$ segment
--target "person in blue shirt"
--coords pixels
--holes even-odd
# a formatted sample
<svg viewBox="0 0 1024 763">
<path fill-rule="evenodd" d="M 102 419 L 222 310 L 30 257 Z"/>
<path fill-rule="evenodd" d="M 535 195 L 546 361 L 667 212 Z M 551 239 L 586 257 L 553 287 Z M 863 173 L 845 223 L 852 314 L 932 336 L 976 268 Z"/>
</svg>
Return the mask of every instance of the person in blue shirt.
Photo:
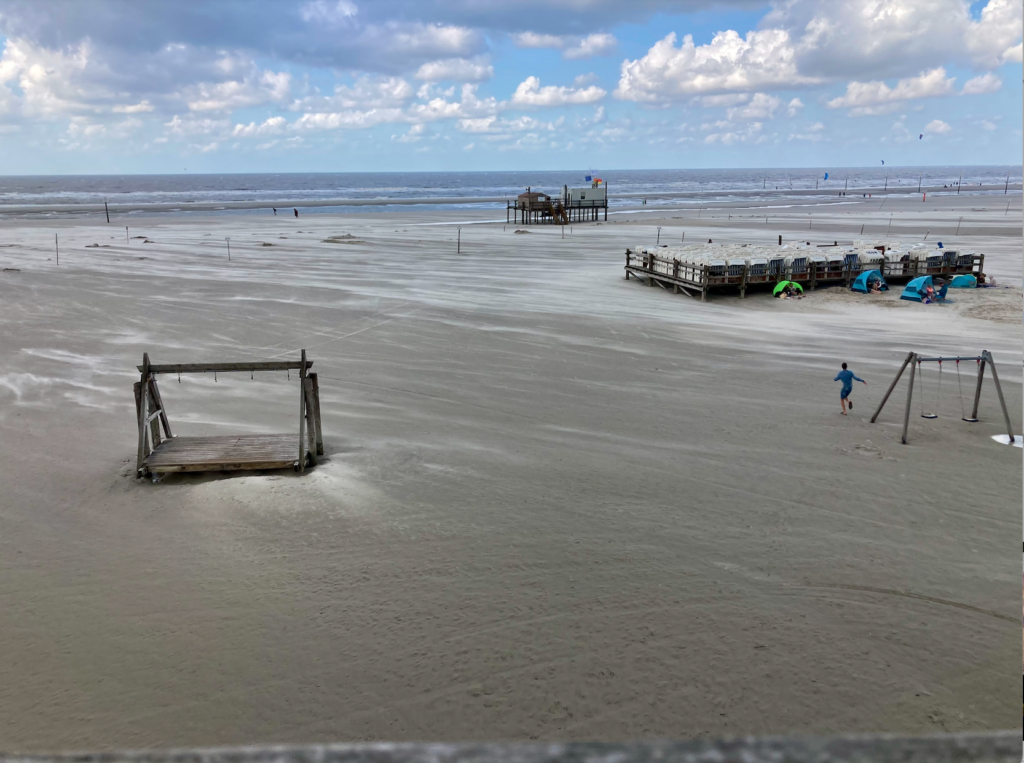
<svg viewBox="0 0 1024 763">
<path fill-rule="evenodd" d="M 842 415 L 847 415 L 847 406 L 852 410 L 852 403 L 849 399 L 852 389 L 852 384 L 854 380 L 867 384 L 865 380 L 861 379 L 848 369 L 847 363 L 843 362 L 842 368 L 833 381 L 842 381 L 841 398 Z"/>
</svg>

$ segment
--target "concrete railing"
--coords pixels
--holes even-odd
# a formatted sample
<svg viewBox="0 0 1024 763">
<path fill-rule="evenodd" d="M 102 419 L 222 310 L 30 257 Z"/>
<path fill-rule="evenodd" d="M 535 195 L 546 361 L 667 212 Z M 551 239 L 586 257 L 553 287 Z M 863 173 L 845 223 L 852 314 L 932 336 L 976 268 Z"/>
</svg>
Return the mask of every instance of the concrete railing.
<svg viewBox="0 0 1024 763">
<path fill-rule="evenodd" d="M 361 744 L 193 749 L 45 755 L 0 754 L 0 763 L 966 763 L 1019 763 L 1022 759 L 1022 733 L 1018 730 L 1005 732 L 954 734 L 920 737 L 869 735 L 812 738 L 770 737 L 699 741 L 658 741 L 617 744 L 596 743 L 454 744 Z"/>
</svg>

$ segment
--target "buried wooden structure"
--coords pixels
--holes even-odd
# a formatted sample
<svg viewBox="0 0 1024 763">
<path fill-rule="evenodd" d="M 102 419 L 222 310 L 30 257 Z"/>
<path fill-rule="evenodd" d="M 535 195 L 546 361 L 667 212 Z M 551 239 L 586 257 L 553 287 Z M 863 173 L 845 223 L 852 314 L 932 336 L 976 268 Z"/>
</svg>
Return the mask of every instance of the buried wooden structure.
<svg viewBox="0 0 1024 763">
<path fill-rule="evenodd" d="M 976 361 L 978 368 L 977 380 L 974 395 L 972 412 L 969 417 L 963 407 L 962 388 L 960 389 L 962 414 L 962 420 L 971 423 L 977 422 L 978 410 L 985 369 L 989 366 L 1007 429 L 1010 444 L 1015 443 L 1015 437 L 992 355 L 985 349 L 980 356 L 932 357 L 922 357 L 913 351 L 908 354 L 870 420 L 871 424 L 875 422 L 908 365 L 910 370 L 901 441 L 906 444 L 907 440 L 915 377 L 919 371 L 921 363 L 930 362 L 938 362 L 940 370 L 940 390 L 941 388 L 941 362 L 955 362 L 957 366 L 957 377 L 959 383 L 959 361 Z M 923 398 L 923 382 L 919 382 L 921 386 L 922 407 L 921 418 L 938 418 L 936 413 L 925 412 Z"/>
<path fill-rule="evenodd" d="M 780 249 L 773 256 L 768 249 L 751 247 L 748 254 L 743 251 L 744 245 L 723 249 L 715 259 L 703 262 L 689 262 L 674 255 L 670 247 L 641 247 L 625 250 L 625 277 L 646 280 L 649 286 L 657 285 L 700 298 L 703 303 L 711 289 L 736 288 L 743 299 L 749 286 L 773 286 L 781 281 L 793 281 L 813 290 L 816 286 L 845 284 L 848 288 L 863 270 L 879 270 L 888 281 L 908 280 L 925 275 L 952 277 L 961 274 L 973 274 L 981 285 L 985 282 L 983 254 L 961 253 L 955 250 L 936 250 L 938 254 L 923 260 L 913 260 L 908 252 L 899 259 L 861 263 L 856 252 L 831 253 L 825 254 L 824 250 L 838 250 L 837 243 L 796 250 Z"/>
<path fill-rule="evenodd" d="M 308 372 L 314 362 L 307 360 L 303 349 L 299 360 L 278 361 L 153 364 L 146 353 L 140 366 L 141 380 L 134 385 L 138 427 L 137 478 L 159 473 L 253 470 L 293 468 L 300 472 L 317 463 L 317 456 L 324 453 L 317 374 Z M 161 374 L 220 373 L 298 370 L 300 393 L 298 434 L 265 434 L 177 437 L 173 435 L 156 377 Z"/>
</svg>

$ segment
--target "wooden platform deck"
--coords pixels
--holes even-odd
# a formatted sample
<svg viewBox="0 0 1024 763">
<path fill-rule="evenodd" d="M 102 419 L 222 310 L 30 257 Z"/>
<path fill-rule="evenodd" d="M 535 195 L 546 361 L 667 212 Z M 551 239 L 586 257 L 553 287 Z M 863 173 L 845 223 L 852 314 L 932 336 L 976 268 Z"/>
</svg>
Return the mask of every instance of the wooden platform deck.
<svg viewBox="0 0 1024 763">
<path fill-rule="evenodd" d="M 144 467 L 151 473 L 254 470 L 294 468 L 298 462 L 298 433 L 290 434 L 261 434 L 194 437 L 176 437 L 163 440 L 144 460 Z"/>
</svg>

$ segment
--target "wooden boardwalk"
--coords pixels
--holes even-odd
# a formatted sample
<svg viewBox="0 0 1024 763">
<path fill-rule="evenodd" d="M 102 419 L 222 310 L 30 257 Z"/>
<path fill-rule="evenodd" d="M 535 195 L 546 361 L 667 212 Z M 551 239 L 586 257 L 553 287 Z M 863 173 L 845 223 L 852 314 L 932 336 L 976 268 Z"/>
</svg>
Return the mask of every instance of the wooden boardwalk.
<svg viewBox="0 0 1024 763">
<path fill-rule="evenodd" d="M 683 248 L 639 247 L 626 250 L 625 277 L 646 280 L 649 286 L 657 285 L 700 298 L 704 302 L 710 289 L 735 288 L 743 299 L 749 286 L 771 287 L 783 280 L 791 280 L 812 289 L 820 285 L 850 284 L 863 270 L 879 270 L 887 281 L 903 281 L 926 275 L 949 277 L 960 274 L 971 274 L 984 284 L 984 255 L 953 250 L 937 250 L 925 259 L 913 259 L 908 252 L 899 260 L 886 260 L 881 253 L 877 262 L 862 263 L 857 252 L 842 251 L 836 246 L 823 246 L 794 249 L 777 249 L 750 246 L 748 252 L 741 246 L 728 246 L 712 259 L 713 248 L 701 251 L 703 262 L 689 261 Z"/>
<path fill-rule="evenodd" d="M 168 364 L 152 364 L 147 352 L 140 367 L 141 379 L 134 386 L 138 427 L 137 478 L 157 473 L 256 470 L 293 468 L 300 472 L 317 464 L 317 456 L 324 454 L 317 374 L 308 372 L 312 364 L 302 349 L 299 361 L 274 361 Z M 299 384 L 299 430 L 297 434 L 256 434 L 195 437 L 174 437 L 157 382 L 157 374 L 218 373 L 296 370 Z"/>
</svg>

